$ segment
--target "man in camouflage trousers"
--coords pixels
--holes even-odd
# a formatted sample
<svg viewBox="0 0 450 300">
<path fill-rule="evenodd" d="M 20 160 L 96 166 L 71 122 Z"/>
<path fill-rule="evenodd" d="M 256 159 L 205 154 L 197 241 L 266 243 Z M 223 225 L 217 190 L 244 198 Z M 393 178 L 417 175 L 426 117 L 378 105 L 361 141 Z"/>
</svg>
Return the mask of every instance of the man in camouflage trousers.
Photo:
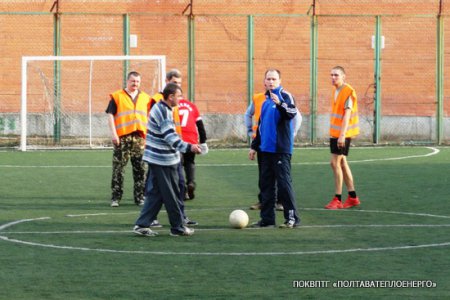
<svg viewBox="0 0 450 300">
<path fill-rule="evenodd" d="M 146 126 L 150 107 L 150 96 L 139 90 L 141 79 L 140 73 L 135 72 L 130 72 L 127 77 L 127 88 L 111 93 L 111 99 L 106 111 L 109 117 L 109 126 L 112 137 L 112 142 L 114 147 L 113 154 L 113 168 L 111 186 L 112 190 L 111 203 L 111 207 L 118 207 L 123 195 L 123 188 L 125 168 L 130 158 L 132 163 L 134 184 L 134 201 L 136 205 L 143 205 L 144 201 L 144 195 L 146 167 L 142 159 L 145 145 Z"/>
</svg>

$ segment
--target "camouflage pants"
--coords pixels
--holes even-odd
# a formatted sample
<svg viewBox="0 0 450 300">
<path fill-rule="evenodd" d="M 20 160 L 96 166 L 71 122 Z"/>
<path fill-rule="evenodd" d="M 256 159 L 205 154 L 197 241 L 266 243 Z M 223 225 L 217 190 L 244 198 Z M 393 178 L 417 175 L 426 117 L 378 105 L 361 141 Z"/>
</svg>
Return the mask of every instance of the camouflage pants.
<svg viewBox="0 0 450 300">
<path fill-rule="evenodd" d="M 111 200 L 120 201 L 123 195 L 123 191 L 125 168 L 129 160 L 131 159 L 134 183 L 134 201 L 137 202 L 144 199 L 144 195 L 146 168 L 147 165 L 142 160 L 145 144 L 145 139 L 135 133 L 133 133 L 128 135 L 120 137 L 120 145 L 118 146 L 114 145 L 112 165 L 113 169 L 111 186 L 112 192 Z"/>
</svg>

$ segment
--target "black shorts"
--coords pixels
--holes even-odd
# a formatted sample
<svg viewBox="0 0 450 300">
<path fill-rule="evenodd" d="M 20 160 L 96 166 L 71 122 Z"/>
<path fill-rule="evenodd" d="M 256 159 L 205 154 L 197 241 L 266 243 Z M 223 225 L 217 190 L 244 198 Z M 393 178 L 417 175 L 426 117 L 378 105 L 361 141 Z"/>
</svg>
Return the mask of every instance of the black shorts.
<svg viewBox="0 0 450 300">
<path fill-rule="evenodd" d="M 332 154 L 348 156 L 351 140 L 351 138 L 346 138 L 345 141 L 345 146 L 341 148 L 339 148 L 337 144 L 338 138 L 330 138 L 330 150 Z"/>
</svg>

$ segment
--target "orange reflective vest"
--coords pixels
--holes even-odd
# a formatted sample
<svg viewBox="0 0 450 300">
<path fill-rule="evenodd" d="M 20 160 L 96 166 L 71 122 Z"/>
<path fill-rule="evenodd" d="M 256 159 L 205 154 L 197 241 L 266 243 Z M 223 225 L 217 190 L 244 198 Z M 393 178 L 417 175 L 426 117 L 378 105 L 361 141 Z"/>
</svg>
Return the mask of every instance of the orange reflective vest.
<svg viewBox="0 0 450 300">
<path fill-rule="evenodd" d="M 253 124 L 252 129 L 253 133 L 252 137 L 254 138 L 256 137 L 256 133 L 261 112 L 262 105 L 263 103 L 266 99 L 265 93 L 258 93 L 253 96 L 254 113 L 253 118 Z"/>
<path fill-rule="evenodd" d="M 173 119 L 175 126 L 175 130 L 180 137 L 182 136 L 181 122 L 180 119 L 178 106 L 174 106 L 176 107 L 172 107 L 173 115 Z M 163 97 L 162 93 L 156 93 L 156 94 L 152 96 L 152 105 L 158 102 L 163 99 Z"/>
<path fill-rule="evenodd" d="M 142 137 L 145 137 L 147 124 L 150 100 L 150 96 L 144 92 L 140 91 L 135 102 L 132 101 L 131 97 L 127 94 L 125 90 L 119 90 L 110 95 L 115 102 L 117 109 L 114 119 L 116 130 L 119 137 L 135 132 L 139 132 Z"/>
<path fill-rule="evenodd" d="M 359 134 L 357 98 L 355 91 L 350 85 L 344 84 L 338 95 L 335 100 L 335 94 L 336 88 L 333 89 L 332 100 L 331 98 L 332 106 L 332 111 L 330 117 L 330 136 L 336 138 L 340 136 L 345 111 L 344 107 L 347 99 L 351 97 L 353 104 L 351 115 L 345 136 L 346 138 L 355 136 Z"/>
</svg>

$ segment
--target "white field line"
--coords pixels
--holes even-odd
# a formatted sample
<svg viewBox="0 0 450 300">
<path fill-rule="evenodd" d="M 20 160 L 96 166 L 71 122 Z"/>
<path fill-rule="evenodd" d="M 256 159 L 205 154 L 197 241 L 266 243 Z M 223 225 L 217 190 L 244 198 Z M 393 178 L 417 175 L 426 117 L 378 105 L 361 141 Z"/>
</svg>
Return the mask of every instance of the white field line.
<svg viewBox="0 0 450 300">
<path fill-rule="evenodd" d="M 293 255 L 331 254 L 338 253 L 363 252 L 377 251 L 400 250 L 414 249 L 423 248 L 444 247 L 450 246 L 450 242 L 417 245 L 411 246 L 396 246 L 386 247 L 364 248 L 336 249 L 328 250 L 281 252 L 183 252 L 161 251 L 144 251 L 122 250 L 95 248 L 64 246 L 31 242 L 8 238 L 4 236 L 0 236 L 0 239 L 5 241 L 32 246 L 68 250 L 85 251 L 102 252 L 122 254 L 124 253 L 129 254 L 142 254 L 165 255 L 197 256 L 270 256 Z"/>
<path fill-rule="evenodd" d="M 388 158 L 379 158 L 359 160 L 348 160 L 348 162 L 353 163 L 362 163 L 380 161 L 384 161 L 401 160 L 406 159 L 421 158 L 431 156 L 438 154 L 440 151 L 439 149 L 432 147 L 424 147 L 431 150 L 431 152 L 426 154 L 405 156 L 396 157 Z M 63 165 L 49 166 L 45 165 L 41 166 L 33 165 L 28 166 L 8 165 L 0 165 L 0 167 L 7 168 L 111 168 L 111 165 L 105 166 L 77 166 Z M 256 163 L 252 163 L 230 164 L 196 164 L 196 166 L 203 167 L 223 167 L 246 166 L 256 166 Z M 292 165 L 325 165 L 330 163 L 327 161 L 325 162 L 306 162 L 292 163 Z M 375 148 L 369 148 L 372 149 L 383 149 L 382 148 Z M 366 149 L 364 148 L 357 148 L 360 149 Z"/>
<path fill-rule="evenodd" d="M 294 230 L 310 229 L 325 228 L 441 228 L 450 227 L 450 224 L 375 224 L 359 225 L 337 224 L 333 225 L 302 225 Z M 2 231 L 2 235 L 25 235 L 34 234 L 38 235 L 75 234 L 128 234 L 132 233 L 131 229 L 129 230 L 82 230 L 60 231 Z M 213 228 L 199 228 L 195 228 L 195 232 L 210 231 L 218 231 L 231 230 L 231 227 Z M 165 232 L 169 233 L 168 229 L 155 228 L 151 230 L 158 232 L 158 233 Z M 269 230 L 271 229 L 257 228 L 253 228 L 249 227 L 241 230 Z"/>
<path fill-rule="evenodd" d="M 319 211 L 329 213 L 371 213 L 394 214 L 402 215 L 419 216 L 426 217 L 439 218 L 450 219 L 450 216 L 444 215 L 439 215 L 423 213 L 406 212 L 396 211 L 365 210 L 361 209 L 334 210 L 330 210 L 322 208 L 299 208 L 299 211 Z M 81 217 L 91 217 L 113 215 L 122 215 L 139 214 L 139 212 L 125 212 L 121 213 L 117 212 L 108 213 L 102 212 L 97 213 L 81 214 L 69 214 L 65 216 L 68 217 L 74 218 Z M 190 209 L 186 209 L 187 212 L 214 211 L 219 211 L 239 209 L 245 210 L 248 208 L 226 207 L 218 207 L 216 208 L 208 208 Z M 163 209 L 159 212 L 165 213 L 167 212 Z"/>
<path fill-rule="evenodd" d="M 142 254 L 167 255 L 198 256 L 268 256 L 291 255 L 303 255 L 326 254 L 343 253 L 360 252 L 381 251 L 404 250 L 421 248 L 444 247 L 450 246 L 450 242 L 403 246 L 404 245 L 386 247 L 364 248 L 338 249 L 307 251 L 279 252 L 189 252 L 145 251 L 121 250 L 94 248 L 65 246 L 32 242 L 10 238 L 0 234 L 0 239 L 5 241 L 32 246 L 67 250 L 115 253 Z M 351 227 L 363 228 L 365 227 L 374 228 L 407 227 L 411 228 L 424 227 L 450 227 L 450 224 L 435 225 L 431 224 L 399 224 L 389 225 L 385 224 L 381 225 L 374 224 L 372 225 L 318 225 L 302 226 L 298 229 L 316 228 Z M 131 231 L 56 231 L 54 232 L 22 232 L 22 234 L 69 234 L 78 233 L 82 234 L 91 233 L 110 233 L 114 234 L 119 233 L 124 233 L 131 234 Z M 52 219 L 49 217 L 41 217 L 43 218 L 17 220 L 0 226 L 0 231 L 13 226 L 17 224 L 26 222 Z M 444 217 L 427 214 L 422 214 L 406 213 L 409 215 L 416 215 L 430 217 Z M 19 234 L 19 232 L 3 232 L 3 234 Z M 223 229 L 203 229 L 205 231 L 210 230 L 225 230 Z M 368 212 L 380 212 L 378 211 L 365 211 Z M 201 232 L 201 228 L 196 230 Z"/>
</svg>

